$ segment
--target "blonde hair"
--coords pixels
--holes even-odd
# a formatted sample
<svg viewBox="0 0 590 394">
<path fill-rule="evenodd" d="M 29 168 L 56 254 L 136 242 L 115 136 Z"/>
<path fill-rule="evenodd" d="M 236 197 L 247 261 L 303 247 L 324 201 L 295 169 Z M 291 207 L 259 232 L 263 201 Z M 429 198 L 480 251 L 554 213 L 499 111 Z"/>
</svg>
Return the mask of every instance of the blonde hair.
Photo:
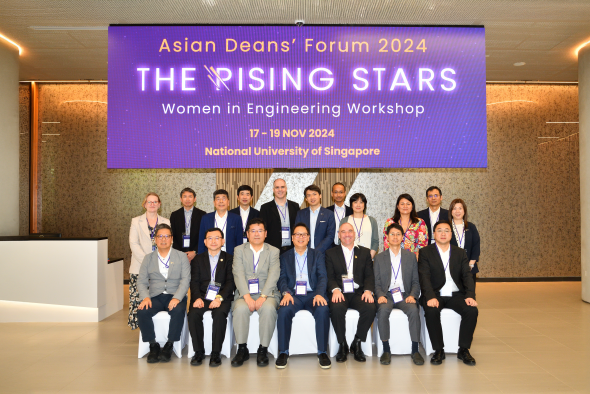
<svg viewBox="0 0 590 394">
<path fill-rule="evenodd" d="M 157 197 L 159 203 L 161 203 L 161 201 L 159 195 L 153 192 L 149 192 L 151 193 L 147 193 L 142 203 L 142 208 L 146 209 L 145 207 L 147 200 L 149 196 L 153 196 Z"/>
</svg>

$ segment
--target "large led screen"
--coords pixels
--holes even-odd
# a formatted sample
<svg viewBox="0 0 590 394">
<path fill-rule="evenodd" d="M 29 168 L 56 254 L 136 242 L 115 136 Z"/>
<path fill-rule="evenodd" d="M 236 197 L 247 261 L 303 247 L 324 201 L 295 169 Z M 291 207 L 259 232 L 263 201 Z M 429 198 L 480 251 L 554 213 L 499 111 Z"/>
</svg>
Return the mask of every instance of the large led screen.
<svg viewBox="0 0 590 394">
<path fill-rule="evenodd" d="M 484 27 L 336 26 L 109 26 L 108 91 L 108 168 L 434 168 L 487 167 L 485 75 L 485 36 Z"/>
</svg>

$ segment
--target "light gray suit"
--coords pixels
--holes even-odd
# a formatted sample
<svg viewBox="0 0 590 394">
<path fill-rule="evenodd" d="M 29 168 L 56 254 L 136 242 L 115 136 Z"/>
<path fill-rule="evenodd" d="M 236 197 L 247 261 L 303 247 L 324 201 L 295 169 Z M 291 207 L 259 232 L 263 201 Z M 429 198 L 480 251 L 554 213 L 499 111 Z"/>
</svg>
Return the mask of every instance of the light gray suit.
<svg viewBox="0 0 590 394">
<path fill-rule="evenodd" d="M 140 301 L 148 297 L 152 298 L 165 292 L 175 295 L 172 297 L 182 301 L 187 294 L 190 283 L 190 263 L 185 253 L 179 251 L 171 248 L 168 275 L 167 279 L 160 273 L 158 257 L 158 252 L 157 250 L 146 255 L 140 267 L 137 283 Z"/>
<path fill-rule="evenodd" d="M 415 254 L 402 248 L 401 251 L 401 273 L 404 289 L 403 295 L 404 301 L 394 304 L 391 292 L 389 291 L 393 274 L 389 248 L 375 256 L 374 260 L 375 288 L 376 300 L 383 296 L 387 298 L 387 304 L 378 304 L 377 314 L 379 334 L 382 341 L 387 341 L 390 337 L 390 326 L 389 317 L 393 308 L 401 309 L 408 317 L 410 334 L 412 342 L 419 342 L 420 334 L 419 300 L 420 290 L 417 261 Z M 408 296 L 413 296 L 417 303 L 411 304 L 404 302 Z"/>
<path fill-rule="evenodd" d="M 263 294 L 267 296 L 266 300 L 258 311 L 259 315 L 259 326 L 260 344 L 264 347 L 268 347 L 276 326 L 277 310 L 280 300 L 280 293 L 277 287 L 280 271 L 279 249 L 264 243 L 256 271 L 254 274 L 254 256 L 249 242 L 238 246 L 234 249 L 233 272 L 236 289 L 233 308 L 233 325 L 237 344 L 246 344 L 248 340 L 250 316 L 252 315 L 244 298 L 244 294 L 249 294 L 248 279 L 254 277 L 259 279 L 260 294 L 250 294 L 255 301 Z"/>
</svg>

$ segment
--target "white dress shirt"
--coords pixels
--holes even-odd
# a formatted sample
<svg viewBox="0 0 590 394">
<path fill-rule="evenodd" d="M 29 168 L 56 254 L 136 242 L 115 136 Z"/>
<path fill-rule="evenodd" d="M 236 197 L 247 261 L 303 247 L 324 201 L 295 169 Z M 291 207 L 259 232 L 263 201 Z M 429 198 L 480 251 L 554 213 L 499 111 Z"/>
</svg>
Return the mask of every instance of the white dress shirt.
<svg viewBox="0 0 590 394">
<path fill-rule="evenodd" d="M 339 207 L 335 203 L 334 208 L 334 214 L 336 227 L 336 231 L 335 235 L 334 244 L 337 245 L 339 244 L 338 231 L 340 225 L 340 221 L 346 216 L 346 207 L 343 203 L 343 207 Z"/>
<path fill-rule="evenodd" d="M 311 248 L 314 249 L 315 247 L 315 230 L 320 210 L 320 207 L 317 208 L 315 212 L 313 211 L 311 207 L 309 207 L 310 213 L 310 222 Z"/>
<path fill-rule="evenodd" d="M 401 246 L 397 255 L 393 252 L 391 246 L 389 249 L 391 265 L 392 267 L 392 271 L 391 280 L 389 288 L 390 290 L 396 287 L 399 287 L 401 292 L 405 292 L 402 278 L 401 255 Z M 397 281 L 395 278 L 397 272 Z"/>
<path fill-rule="evenodd" d="M 163 275 L 166 280 L 167 280 L 168 276 L 169 266 L 168 269 L 164 264 L 164 263 L 168 264 L 168 267 L 170 264 L 170 258 L 171 248 L 166 256 L 162 256 L 158 250 L 159 265 L 158 263 L 160 273 Z M 168 294 L 165 290 L 162 294 Z"/>
<path fill-rule="evenodd" d="M 440 290 L 440 295 L 443 296 L 451 297 L 453 292 L 459 291 L 459 289 L 453 280 L 450 274 L 450 257 L 451 247 L 450 244 L 446 252 L 443 252 L 439 247 L 438 250 L 444 267 L 446 267 L 445 272 L 446 281 L 444 286 Z"/>
<path fill-rule="evenodd" d="M 216 227 L 222 230 L 225 239 L 227 238 L 226 236 L 227 226 L 228 212 L 225 213 L 224 217 L 220 217 L 217 211 L 216 210 L 215 217 L 215 223 Z M 226 252 L 226 247 L 225 242 L 221 249 Z"/>
<path fill-rule="evenodd" d="M 254 255 L 253 264 L 253 269 L 255 264 L 256 266 L 256 270 L 253 272 L 257 272 L 257 271 L 259 267 L 259 263 L 260 255 L 264 248 L 265 247 L 261 247 L 259 251 L 257 253 L 254 249 L 250 243 L 250 248 L 252 251 Z"/>
<path fill-rule="evenodd" d="M 354 246 L 351 250 L 346 247 L 343 244 L 341 247 L 343 251 L 345 260 L 345 263 L 347 267 L 347 272 L 349 277 L 353 277 L 354 267 Z M 354 289 L 358 289 L 359 285 L 355 282 L 353 282 L 354 284 Z"/>
<path fill-rule="evenodd" d="M 243 230 L 245 231 L 247 223 L 247 221 L 249 214 L 250 208 L 249 206 L 247 210 L 243 210 L 243 209 L 240 205 L 240 214 L 242 221 L 243 226 Z"/>
<path fill-rule="evenodd" d="M 440 220 L 440 205 L 439 208 L 435 211 L 433 211 L 429 208 L 430 221 L 431 225 L 431 233 L 432 235 L 431 244 L 435 242 L 434 237 L 434 227 L 436 223 Z"/>
</svg>

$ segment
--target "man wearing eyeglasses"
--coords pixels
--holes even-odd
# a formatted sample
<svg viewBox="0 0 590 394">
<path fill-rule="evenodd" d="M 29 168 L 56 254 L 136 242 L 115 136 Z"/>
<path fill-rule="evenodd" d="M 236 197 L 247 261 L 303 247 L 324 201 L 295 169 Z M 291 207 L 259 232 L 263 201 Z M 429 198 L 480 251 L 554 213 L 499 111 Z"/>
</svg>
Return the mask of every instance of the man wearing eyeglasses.
<svg viewBox="0 0 590 394">
<path fill-rule="evenodd" d="M 426 197 L 428 206 L 429 207 L 417 213 L 418 217 L 424 220 L 428 230 L 428 238 L 432 245 L 435 241 L 433 235 L 433 229 L 435 224 L 440 220 L 450 220 L 448 210 L 441 207 L 442 201 L 442 192 L 438 186 L 430 186 L 426 192 Z"/>
<path fill-rule="evenodd" d="M 302 310 L 307 310 L 312 314 L 315 320 L 315 330 L 319 364 L 322 369 L 327 369 L 331 367 L 331 362 L 327 354 L 327 347 L 329 331 L 329 309 L 326 299 L 327 277 L 324 256 L 320 251 L 309 248 L 310 232 L 306 224 L 302 223 L 296 223 L 292 237 L 294 248 L 281 255 L 280 260 L 281 269 L 278 287 L 283 297 L 280 304 L 277 323 L 278 331 L 279 356 L 275 365 L 278 369 L 286 368 L 289 355 L 289 346 L 291 335 L 292 321 L 296 313 Z"/>
<path fill-rule="evenodd" d="M 419 280 L 422 293 L 420 299 L 421 304 L 424 310 L 426 325 L 432 345 L 435 352 L 431 359 L 431 364 L 440 365 L 445 358 L 443 334 L 440 318 L 442 308 L 448 308 L 453 310 L 461 316 L 457 358 L 461 360 L 466 364 L 473 366 L 476 362 L 469 352 L 477 322 L 478 312 L 473 279 L 465 250 L 456 246 L 450 245 L 452 234 L 451 223 L 447 220 L 440 220 L 434 227 L 435 244 L 420 249 L 418 261 Z M 456 344 L 448 344 L 449 348 L 455 349 Z"/>
<path fill-rule="evenodd" d="M 150 343 L 150 351 L 147 359 L 147 363 L 166 362 L 170 361 L 174 341 L 179 341 L 185 318 L 187 301 L 186 297 L 190 282 L 190 263 L 185 253 L 171 248 L 172 242 L 172 231 L 169 225 L 161 224 L 155 227 L 155 234 L 157 250 L 145 256 L 140 268 L 137 283 L 138 294 L 142 301 L 138 308 L 137 318 L 143 341 Z M 170 316 L 168 339 L 162 350 L 156 339 L 152 317 L 162 311 L 167 311 Z"/>
</svg>

